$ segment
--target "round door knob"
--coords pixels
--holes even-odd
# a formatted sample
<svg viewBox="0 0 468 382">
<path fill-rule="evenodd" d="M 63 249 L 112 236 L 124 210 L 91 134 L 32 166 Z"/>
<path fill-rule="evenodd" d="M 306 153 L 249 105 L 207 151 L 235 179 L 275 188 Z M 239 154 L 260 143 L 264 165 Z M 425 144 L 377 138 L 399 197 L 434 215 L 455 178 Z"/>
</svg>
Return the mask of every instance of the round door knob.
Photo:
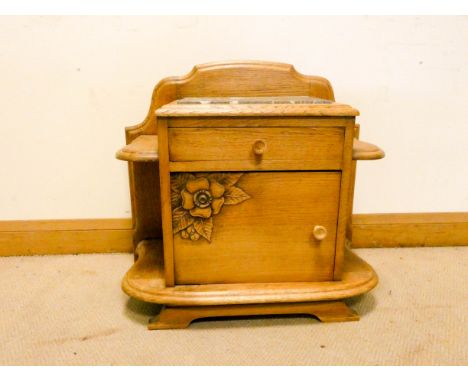
<svg viewBox="0 0 468 382">
<path fill-rule="evenodd" d="M 315 239 L 321 241 L 325 239 L 327 235 L 327 230 L 324 226 L 316 225 L 313 229 L 313 234 L 315 238 Z"/>
<path fill-rule="evenodd" d="M 258 140 L 256 140 L 253 145 L 253 151 L 255 154 L 256 155 L 263 155 L 266 150 L 267 146 L 266 142 L 264 140 L 260 139 Z"/>
</svg>

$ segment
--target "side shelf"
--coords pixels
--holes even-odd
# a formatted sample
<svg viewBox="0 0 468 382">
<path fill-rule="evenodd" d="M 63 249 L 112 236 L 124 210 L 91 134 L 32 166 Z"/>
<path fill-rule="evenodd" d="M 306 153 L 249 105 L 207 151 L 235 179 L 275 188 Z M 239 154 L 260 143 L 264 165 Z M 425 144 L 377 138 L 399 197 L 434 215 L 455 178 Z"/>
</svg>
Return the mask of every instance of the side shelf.
<svg viewBox="0 0 468 382">
<path fill-rule="evenodd" d="M 116 153 L 116 158 L 121 160 L 133 162 L 156 162 L 159 160 L 158 147 L 158 135 L 140 135 L 132 141 L 132 142 L 121 149 Z"/>
<path fill-rule="evenodd" d="M 353 144 L 353 160 L 374 160 L 381 159 L 385 157 L 385 152 L 375 145 L 356 139 L 354 139 Z"/>
</svg>

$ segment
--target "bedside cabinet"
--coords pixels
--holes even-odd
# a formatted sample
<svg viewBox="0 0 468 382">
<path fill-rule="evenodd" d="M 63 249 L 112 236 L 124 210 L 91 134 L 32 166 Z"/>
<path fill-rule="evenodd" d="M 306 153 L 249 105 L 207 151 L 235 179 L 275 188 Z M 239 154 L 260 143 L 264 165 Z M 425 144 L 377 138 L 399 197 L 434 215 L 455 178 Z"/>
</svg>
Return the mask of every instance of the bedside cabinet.
<svg viewBox="0 0 468 382">
<path fill-rule="evenodd" d="M 371 267 L 350 250 L 352 204 L 356 159 L 380 159 L 384 154 L 378 147 L 357 140 L 358 128 L 354 121 L 359 112 L 350 106 L 334 102 L 331 87 L 325 79 L 299 75 L 290 65 L 258 62 L 231 62 L 196 67 L 186 79 L 167 79 L 156 87 L 150 114 L 145 123 L 127 131 L 130 142 L 116 156 L 129 162 L 135 232 L 136 262 L 124 278 L 123 289 L 129 296 L 164 305 L 161 312 L 149 325 L 150 329 L 181 328 L 201 317 L 306 313 L 325 321 L 357 320 L 359 316 L 345 305 L 342 299 L 366 292 L 376 285 L 377 277 Z"/>
</svg>

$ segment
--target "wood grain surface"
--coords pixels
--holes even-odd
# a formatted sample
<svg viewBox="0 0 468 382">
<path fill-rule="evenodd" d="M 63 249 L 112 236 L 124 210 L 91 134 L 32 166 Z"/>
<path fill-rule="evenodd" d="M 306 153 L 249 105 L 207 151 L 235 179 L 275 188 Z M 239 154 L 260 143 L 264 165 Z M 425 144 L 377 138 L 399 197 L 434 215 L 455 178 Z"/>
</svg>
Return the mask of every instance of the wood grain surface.
<svg viewBox="0 0 468 382">
<path fill-rule="evenodd" d="M 148 325 L 148 329 L 152 330 L 169 329 L 180 329 L 187 328 L 191 322 L 197 319 L 211 317 L 225 317 L 255 315 L 295 315 L 300 314 L 309 315 L 317 318 L 322 322 L 334 322 L 355 321 L 359 320 L 359 315 L 347 306 L 344 302 L 338 301 L 327 301 L 323 302 L 309 302 L 270 304 L 223 305 L 219 306 L 163 306 L 159 314 L 155 317 L 151 319 Z"/>
<path fill-rule="evenodd" d="M 137 162 L 154 162 L 158 161 L 158 139 L 157 135 L 140 135 L 128 145 L 119 150 L 116 154 L 116 158 L 121 160 Z"/>
<path fill-rule="evenodd" d="M 127 252 L 132 252 L 132 220 L 128 218 L 120 219 L 87 219 L 12 221 L 0 221 L 0 256 L 31 255 L 53 254 Z M 353 215 L 353 248 L 374 248 L 432 246 L 468 246 L 468 212 L 452 212 L 448 213 L 365 214 Z"/>
<path fill-rule="evenodd" d="M 309 76 L 298 73 L 292 65 L 280 63 L 259 61 L 225 61 L 194 66 L 191 72 L 184 76 L 166 78 L 159 82 L 154 88 L 148 112 L 143 122 L 125 129 L 126 144 L 130 145 L 138 137 L 142 135 L 158 135 L 156 110 L 162 106 L 180 98 L 191 97 L 282 96 L 309 96 L 334 101 L 333 89 L 327 79 L 317 76 Z M 159 171 L 145 167 L 145 163 L 130 161 L 128 165 L 134 235 L 133 241 L 135 246 L 142 237 L 151 238 L 161 237 L 161 215 L 159 199 L 155 205 L 147 205 L 147 208 L 140 208 L 146 201 L 136 201 L 136 194 L 144 190 L 151 192 L 159 198 L 159 190 L 141 185 L 154 185 L 159 184 Z M 140 160 L 142 156 L 138 155 L 132 159 Z M 149 220 L 155 223 L 148 226 Z"/>
<path fill-rule="evenodd" d="M 216 161 L 227 162 L 234 161 L 271 168 L 274 163 L 276 169 L 283 170 L 282 162 L 288 162 L 297 161 L 300 168 L 319 169 L 341 169 L 344 137 L 344 127 L 315 127 L 305 128 L 301 127 L 277 128 L 268 127 L 222 128 L 169 128 L 169 149 L 171 162 L 210 161 Z M 263 141 L 265 146 L 263 154 L 255 154 L 254 145 L 259 140 Z M 309 122 L 313 126 L 313 119 Z"/>
<path fill-rule="evenodd" d="M 377 276 L 371 267 L 347 248 L 343 271 L 342 280 L 325 282 L 296 282 L 221 284 L 195 285 L 186 285 L 170 287 L 165 286 L 162 265 L 161 243 L 156 242 L 144 241 L 138 249 L 138 260 L 127 273 L 122 283 L 123 290 L 130 296 L 144 301 L 162 304 L 191 306 L 244 304 L 282 303 L 308 301 L 324 301 L 344 299 L 364 293 L 372 289 L 378 282 Z"/>
<path fill-rule="evenodd" d="M 156 110 L 156 116 L 161 117 L 171 117 L 224 116 L 262 116 L 266 117 L 279 116 L 309 116 L 332 117 L 350 117 L 360 115 L 357 110 L 348 105 L 336 103 L 328 104 L 226 104 L 214 104 L 206 105 L 180 104 L 175 101 Z"/>
<path fill-rule="evenodd" d="M 252 282 L 309 281 L 333 280 L 333 275 L 337 219 L 341 176 L 339 172 L 276 172 L 254 173 L 243 174 L 238 183 L 239 187 L 249 195 L 250 199 L 233 206 L 223 206 L 219 214 L 213 217 L 213 230 L 211 242 L 183 240 L 179 235 L 174 237 L 175 284 L 196 284 Z M 318 225 L 326 227 L 328 234 L 324 240 L 318 241 L 313 236 L 313 229 Z"/>
<path fill-rule="evenodd" d="M 353 160 L 376 160 L 381 159 L 385 157 L 384 151 L 375 145 L 367 142 L 361 141 L 357 139 L 354 139 L 353 144 Z"/>
<path fill-rule="evenodd" d="M 414 247 L 435 246 L 468 246 L 468 212 L 453 212 L 451 213 L 420 213 L 386 214 L 361 214 L 353 215 L 353 247 L 358 248 Z"/>
</svg>

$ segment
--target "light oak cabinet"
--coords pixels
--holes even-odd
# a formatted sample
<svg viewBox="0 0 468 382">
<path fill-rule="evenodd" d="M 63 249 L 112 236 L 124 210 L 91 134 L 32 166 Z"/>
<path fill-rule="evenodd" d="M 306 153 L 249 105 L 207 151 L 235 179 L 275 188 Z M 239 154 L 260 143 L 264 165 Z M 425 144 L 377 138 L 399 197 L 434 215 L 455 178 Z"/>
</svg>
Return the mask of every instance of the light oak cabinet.
<svg viewBox="0 0 468 382">
<path fill-rule="evenodd" d="M 384 153 L 377 147 L 358 140 L 359 127 L 354 123 L 358 112 L 352 107 L 334 102 L 332 87 L 324 78 L 299 75 L 290 65 L 258 62 L 231 62 L 198 66 L 186 78 L 172 78 L 162 81 L 156 88 L 148 117 L 143 124 L 127 129 L 127 146 L 117 153 L 117 158 L 129 161 L 136 261 L 123 280 L 123 289 L 129 296 L 164 305 L 162 311 L 149 325 L 150 329 L 187 327 L 195 318 L 218 316 L 307 313 L 326 321 L 355 320 L 359 317 L 340 300 L 368 291 L 377 284 L 377 277 L 371 267 L 356 256 L 350 249 L 352 205 L 356 159 L 380 159 Z"/>
</svg>

